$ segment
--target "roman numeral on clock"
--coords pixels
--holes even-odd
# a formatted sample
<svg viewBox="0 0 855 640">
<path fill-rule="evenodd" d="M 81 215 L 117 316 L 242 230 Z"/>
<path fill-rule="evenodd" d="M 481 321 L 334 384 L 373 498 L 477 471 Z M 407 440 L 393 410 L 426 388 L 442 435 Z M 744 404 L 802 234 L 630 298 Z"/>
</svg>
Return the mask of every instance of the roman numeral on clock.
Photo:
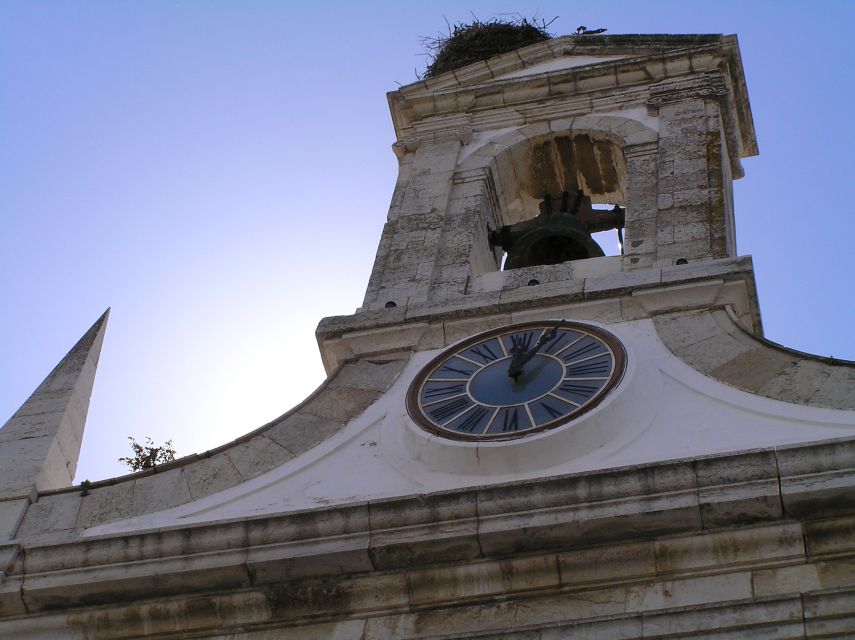
<svg viewBox="0 0 855 640">
<path fill-rule="evenodd" d="M 486 364 L 495 360 L 500 356 L 492 350 L 487 342 L 483 344 L 478 345 L 468 350 L 467 353 L 479 358 Z"/>
<path fill-rule="evenodd" d="M 519 428 L 519 407 L 514 407 L 504 412 L 501 429 L 502 432 L 517 431 Z"/>
<path fill-rule="evenodd" d="M 460 397 L 438 405 L 428 410 L 429 415 L 434 418 L 437 422 L 442 423 L 462 412 L 467 407 L 472 403 L 465 397 Z"/>
<path fill-rule="evenodd" d="M 465 391 L 465 383 L 454 383 L 441 386 L 433 386 L 437 384 L 435 382 L 430 386 L 426 386 L 424 390 L 424 398 L 427 400 L 433 400 L 461 394 Z"/>
<path fill-rule="evenodd" d="M 560 417 L 564 413 L 559 409 L 555 408 L 545 401 L 542 400 L 538 402 L 538 406 L 548 413 L 552 419 Z"/>
<path fill-rule="evenodd" d="M 490 409 L 483 407 L 478 407 L 468 411 L 460 420 L 446 426 L 456 430 L 470 433 L 474 433 L 476 430 L 481 431 L 478 427 L 486 425 L 486 418 L 491 411 Z"/>
</svg>

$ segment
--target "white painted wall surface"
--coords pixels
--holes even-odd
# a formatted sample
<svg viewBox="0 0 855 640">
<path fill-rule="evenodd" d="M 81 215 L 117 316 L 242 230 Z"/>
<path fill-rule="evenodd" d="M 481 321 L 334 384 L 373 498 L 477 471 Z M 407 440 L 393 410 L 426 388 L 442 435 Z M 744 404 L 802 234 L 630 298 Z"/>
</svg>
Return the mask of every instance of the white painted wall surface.
<svg viewBox="0 0 855 640">
<path fill-rule="evenodd" d="M 567 56 L 542 63 L 517 71 L 497 76 L 494 80 L 502 80 L 535 75 L 548 72 L 606 62 L 629 57 L 625 55 L 615 55 L 611 56 Z"/>
<path fill-rule="evenodd" d="M 702 456 L 855 435 L 855 411 L 840 411 L 791 404 L 750 394 L 704 376 L 675 357 L 658 339 L 651 321 L 646 319 L 609 326 L 601 325 L 622 340 L 627 352 L 627 370 L 621 383 L 594 410 L 556 429 L 513 441 L 480 443 L 451 441 L 429 433 L 414 424 L 405 411 L 405 396 L 411 380 L 439 351 L 418 352 L 389 391 L 341 432 L 310 451 L 257 478 L 214 495 L 164 511 L 93 527 L 86 535 L 98 535 L 262 515 L 518 480 L 634 465 L 672 459 Z"/>
</svg>

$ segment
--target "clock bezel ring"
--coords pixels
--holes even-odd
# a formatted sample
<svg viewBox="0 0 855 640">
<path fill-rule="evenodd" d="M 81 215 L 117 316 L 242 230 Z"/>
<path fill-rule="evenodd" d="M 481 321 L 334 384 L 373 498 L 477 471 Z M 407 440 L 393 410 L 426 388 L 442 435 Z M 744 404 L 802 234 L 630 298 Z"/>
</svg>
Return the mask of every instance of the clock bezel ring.
<svg viewBox="0 0 855 640">
<path fill-rule="evenodd" d="M 456 431 L 436 424 L 425 415 L 420 398 L 423 386 L 436 369 L 448 360 L 483 342 L 506 335 L 534 329 L 548 330 L 557 325 L 559 321 L 535 320 L 499 327 L 471 336 L 445 349 L 429 361 L 418 373 L 409 385 L 406 398 L 406 408 L 410 418 L 421 428 L 431 433 L 450 440 L 469 442 L 497 442 L 520 439 L 559 427 L 576 419 L 597 407 L 622 380 L 626 370 L 626 350 L 620 340 L 610 332 L 596 325 L 575 321 L 562 321 L 561 329 L 579 332 L 593 337 L 604 345 L 612 355 L 612 369 L 605 384 L 588 400 L 576 409 L 555 419 L 520 431 L 472 434 Z M 472 374 L 472 378 L 483 369 L 483 365 L 480 370 Z M 467 392 L 471 378 L 466 382 Z"/>
</svg>

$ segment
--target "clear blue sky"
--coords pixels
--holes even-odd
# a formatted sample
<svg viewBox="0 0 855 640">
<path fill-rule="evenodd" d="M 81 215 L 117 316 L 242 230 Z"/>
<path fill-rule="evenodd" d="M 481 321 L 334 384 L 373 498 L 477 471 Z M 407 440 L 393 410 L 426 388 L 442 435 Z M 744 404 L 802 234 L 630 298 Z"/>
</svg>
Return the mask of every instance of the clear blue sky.
<svg viewBox="0 0 855 640">
<path fill-rule="evenodd" d="M 753 254 L 767 338 L 807 351 L 855 360 L 852 224 L 853 90 L 855 2 L 637 2 L 344 2 L 178 1 L 3 1 L 0 6 L 0 422 L 5 421 L 106 307 L 113 308 L 91 407 L 78 478 L 96 480 L 125 472 L 115 459 L 129 452 L 125 436 L 171 438 L 182 455 L 221 445 L 277 416 L 308 394 L 324 378 L 312 332 L 321 316 L 352 313 L 361 302 L 395 179 L 394 137 L 384 93 L 412 81 L 425 64 L 419 39 L 445 30 L 445 23 L 517 12 L 552 19 L 555 35 L 570 33 L 580 24 L 617 33 L 736 33 L 740 40 L 761 155 L 745 161 L 746 177 L 735 184 L 739 254 Z"/>
</svg>

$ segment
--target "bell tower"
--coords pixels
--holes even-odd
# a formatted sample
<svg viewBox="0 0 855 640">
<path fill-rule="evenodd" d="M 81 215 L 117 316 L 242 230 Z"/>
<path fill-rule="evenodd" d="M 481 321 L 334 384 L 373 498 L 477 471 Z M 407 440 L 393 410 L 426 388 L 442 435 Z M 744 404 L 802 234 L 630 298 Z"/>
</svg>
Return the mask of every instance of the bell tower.
<svg viewBox="0 0 855 640">
<path fill-rule="evenodd" d="M 758 334 L 762 328 L 752 279 L 746 276 L 746 260 L 737 260 L 731 182 L 743 175 L 740 159 L 758 153 L 736 36 L 663 36 L 565 36 L 499 56 L 397 90 L 388 96 L 398 141 L 392 146 L 399 160 L 399 176 L 363 304 L 345 326 L 428 317 L 450 305 L 468 315 L 543 305 L 551 299 L 584 300 L 696 278 L 700 269 L 711 269 L 743 284 L 732 302 L 744 327 Z M 620 237 L 620 254 L 605 256 L 590 234 L 614 228 Z M 323 322 L 318 330 L 328 366 L 338 361 Z M 341 318 L 334 323 L 338 340 Z"/>
</svg>

